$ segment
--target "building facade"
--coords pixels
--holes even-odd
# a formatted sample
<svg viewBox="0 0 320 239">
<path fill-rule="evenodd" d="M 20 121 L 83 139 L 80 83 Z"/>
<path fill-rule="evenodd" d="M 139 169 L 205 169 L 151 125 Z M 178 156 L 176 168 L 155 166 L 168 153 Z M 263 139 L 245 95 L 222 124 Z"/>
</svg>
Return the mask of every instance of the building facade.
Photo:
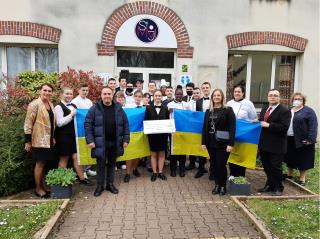
<svg viewBox="0 0 320 239">
<path fill-rule="evenodd" d="M 158 84 L 162 78 L 172 85 L 183 84 L 192 81 L 198 85 L 205 81 L 210 81 L 214 88 L 221 88 L 227 92 L 227 98 L 231 98 L 231 88 L 237 84 L 243 84 L 246 88 L 246 97 L 252 100 L 258 109 L 267 99 L 267 91 L 271 88 L 279 88 L 283 97 L 283 102 L 288 103 L 290 95 L 295 91 L 300 91 L 307 95 L 308 105 L 316 109 L 318 116 L 320 111 L 319 54 L 319 0 L 158 0 L 150 1 L 118 0 L 106 0 L 84 1 L 62 0 L 53 1 L 45 0 L 6 1 L 1 0 L 0 31 L 0 70 L 10 78 L 14 78 L 17 73 L 28 70 L 45 71 L 64 71 L 69 66 L 76 69 L 91 70 L 105 77 L 118 77 L 122 74 L 132 80 L 143 79 L 146 87 L 149 80 L 155 80 Z"/>
</svg>

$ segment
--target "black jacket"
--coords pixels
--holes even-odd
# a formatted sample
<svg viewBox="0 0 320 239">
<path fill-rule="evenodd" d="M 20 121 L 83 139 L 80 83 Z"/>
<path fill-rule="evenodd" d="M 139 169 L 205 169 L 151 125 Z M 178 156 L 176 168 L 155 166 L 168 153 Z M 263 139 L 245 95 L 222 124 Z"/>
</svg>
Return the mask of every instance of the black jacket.
<svg viewBox="0 0 320 239">
<path fill-rule="evenodd" d="M 307 106 L 304 106 L 303 108 L 294 114 L 293 121 L 293 126 L 294 136 L 296 148 L 299 148 L 304 146 L 303 142 L 301 141 L 306 140 L 312 143 L 312 144 L 316 143 L 317 135 L 317 127 L 318 129 L 317 117 L 314 111 L 314 110 Z"/>
<path fill-rule="evenodd" d="M 84 126 L 85 126 L 85 133 L 87 144 L 94 142 L 95 146 L 91 153 L 93 158 L 105 158 L 105 142 L 106 144 L 105 135 L 105 125 L 104 112 L 103 108 L 102 101 L 99 102 L 92 106 L 87 113 Z M 116 147 L 116 155 L 119 156 L 123 155 L 124 152 L 123 145 L 124 142 L 129 143 L 130 139 L 129 125 L 127 117 L 120 104 L 115 102 L 115 112 L 116 134 L 116 138 L 115 143 Z"/>
<path fill-rule="evenodd" d="M 287 131 L 289 127 L 291 118 L 291 112 L 284 106 L 280 104 L 274 110 L 270 115 L 266 122 L 267 122 L 271 125 L 267 128 L 262 128 L 259 144 L 259 149 L 268 152 L 278 154 L 285 154 L 287 149 Z M 259 119 L 261 121 L 263 121 L 266 112 L 269 107 L 270 106 L 266 106 L 262 108 Z"/>
<path fill-rule="evenodd" d="M 213 148 L 211 147 L 218 148 L 225 147 L 228 145 L 233 146 L 235 141 L 235 140 L 236 118 L 232 108 L 231 107 L 227 107 L 223 109 L 223 111 L 218 120 L 215 130 L 224 131 L 229 131 L 229 138 L 230 136 L 229 142 L 225 143 L 226 142 L 216 142 L 215 145 L 209 145 L 209 116 L 210 110 L 205 111 L 205 116 L 203 125 L 202 136 L 202 145 L 206 145 L 207 148 Z"/>
<path fill-rule="evenodd" d="M 170 114 L 166 105 L 162 104 L 161 107 L 159 114 L 159 116 L 157 113 L 155 109 L 154 103 L 151 103 L 150 105 L 146 107 L 145 116 L 145 120 L 158 120 L 169 119 L 169 116 Z"/>
</svg>

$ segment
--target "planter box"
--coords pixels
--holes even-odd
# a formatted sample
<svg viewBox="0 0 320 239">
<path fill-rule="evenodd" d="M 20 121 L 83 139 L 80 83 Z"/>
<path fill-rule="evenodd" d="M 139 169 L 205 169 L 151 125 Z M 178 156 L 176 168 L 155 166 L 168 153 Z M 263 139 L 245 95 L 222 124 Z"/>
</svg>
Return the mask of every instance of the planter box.
<svg viewBox="0 0 320 239">
<path fill-rule="evenodd" d="M 72 185 L 68 186 L 67 187 L 58 185 L 53 185 L 55 186 L 51 186 L 51 198 L 56 199 L 60 199 L 71 198 L 72 194 Z"/>
<path fill-rule="evenodd" d="M 243 195 L 247 196 L 251 194 L 251 185 L 250 183 L 244 184 L 236 184 L 231 181 L 229 181 L 229 191 L 230 195 Z"/>
</svg>

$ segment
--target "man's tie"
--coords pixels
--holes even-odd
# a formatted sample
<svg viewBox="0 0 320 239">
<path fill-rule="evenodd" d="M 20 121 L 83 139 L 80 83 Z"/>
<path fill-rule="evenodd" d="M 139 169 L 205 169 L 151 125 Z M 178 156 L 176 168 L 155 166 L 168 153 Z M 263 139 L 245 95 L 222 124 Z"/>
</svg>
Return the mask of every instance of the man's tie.
<svg viewBox="0 0 320 239">
<path fill-rule="evenodd" d="M 155 108 L 157 108 L 161 109 L 161 105 L 159 106 L 155 106 Z"/>
<path fill-rule="evenodd" d="M 209 100 L 209 97 L 203 97 L 203 100 Z"/>
<path fill-rule="evenodd" d="M 264 121 L 267 121 L 268 117 L 269 118 L 271 110 L 272 110 L 272 107 L 269 107 L 264 116 Z"/>
</svg>

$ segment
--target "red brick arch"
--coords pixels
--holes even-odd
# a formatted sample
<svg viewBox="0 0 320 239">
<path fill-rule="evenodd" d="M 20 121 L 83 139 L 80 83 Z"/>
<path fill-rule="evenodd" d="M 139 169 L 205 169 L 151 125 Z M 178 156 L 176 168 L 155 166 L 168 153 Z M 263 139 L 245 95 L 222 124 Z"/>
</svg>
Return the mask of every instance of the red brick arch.
<svg viewBox="0 0 320 239">
<path fill-rule="evenodd" d="M 292 48 L 297 50 L 304 51 L 306 47 L 308 40 L 304 38 L 290 34 L 286 33 L 278 32 L 268 32 L 270 31 L 262 32 L 253 32 L 244 32 L 226 36 L 229 49 L 250 45 L 265 44 L 272 44 L 284 46 Z"/>
<path fill-rule="evenodd" d="M 59 43 L 61 32 L 61 30 L 50 26 L 30 22 L 10 21 L 0 21 L 0 35 L 16 35 L 33 37 L 50 41 L 55 43 Z"/>
<path fill-rule="evenodd" d="M 177 54 L 179 58 L 193 58 L 193 47 L 190 46 L 189 34 L 183 22 L 179 16 L 171 9 L 161 4 L 148 1 L 139 1 L 136 2 L 125 4 L 120 7 L 114 11 L 108 19 L 104 27 L 102 34 L 101 43 L 98 43 L 97 46 L 98 55 L 114 56 L 115 50 L 115 41 L 116 35 L 119 29 L 123 23 L 131 17 L 137 15 L 144 14 L 148 14 L 156 16 L 164 20 L 172 29 L 175 35 L 177 42 Z"/>
</svg>

